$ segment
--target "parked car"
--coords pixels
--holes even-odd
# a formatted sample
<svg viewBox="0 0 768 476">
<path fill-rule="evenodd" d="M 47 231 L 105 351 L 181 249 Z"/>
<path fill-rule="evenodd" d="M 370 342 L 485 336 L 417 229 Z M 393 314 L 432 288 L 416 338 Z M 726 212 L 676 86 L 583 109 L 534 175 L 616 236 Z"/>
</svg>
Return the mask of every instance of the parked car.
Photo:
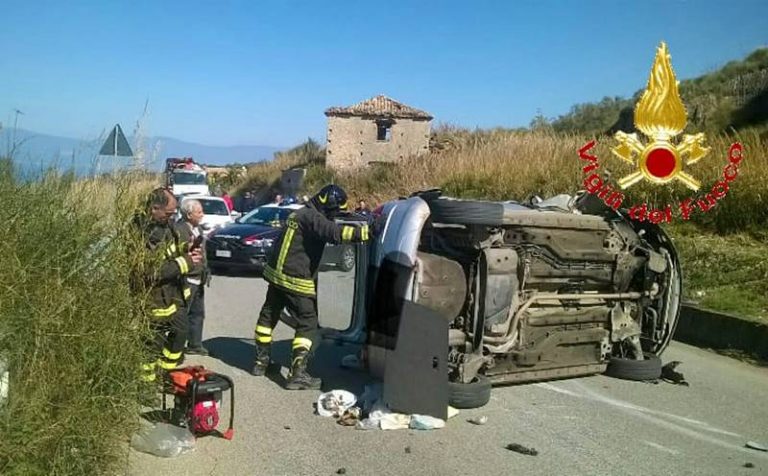
<svg viewBox="0 0 768 476">
<path fill-rule="evenodd" d="M 580 376 L 604 372 L 623 379 L 648 380 L 660 377 L 660 356 L 669 344 L 678 321 L 682 283 L 680 263 L 673 242 L 659 226 L 629 219 L 626 210 L 612 211 L 590 194 L 564 195 L 528 203 L 461 200 L 443 197 L 440 191 L 430 191 L 384 204 L 378 210 L 365 273 L 355 275 L 358 283 L 352 327 L 330 339 L 364 344 L 364 360 L 373 376 L 383 378 L 395 335 L 410 316 L 402 312 L 407 300 L 442 316 L 448 324 L 447 349 L 430 358 L 429 368 L 445 365 L 451 406 L 469 408 L 485 405 L 489 399 L 492 385 Z"/>
<path fill-rule="evenodd" d="M 206 247 L 208 262 L 212 268 L 221 270 L 232 269 L 261 272 L 267 260 L 267 256 L 283 229 L 289 214 L 305 206 L 300 204 L 281 205 L 269 204 L 257 208 L 238 219 L 232 224 L 218 229 L 208 236 L 208 242 Z M 344 272 L 351 271 L 355 266 L 355 249 L 353 245 L 343 244 L 339 245 L 326 245 L 320 266 L 332 266 Z"/>
<path fill-rule="evenodd" d="M 177 213 L 177 218 L 181 218 L 180 209 L 184 202 L 190 200 L 196 200 L 201 203 L 204 213 L 204 217 L 200 225 L 205 236 L 209 236 L 211 232 L 222 227 L 232 224 L 237 216 L 240 215 L 236 212 L 230 212 L 224 200 L 219 197 L 193 194 L 191 195 L 183 195 L 179 201 L 179 210 Z"/>
</svg>

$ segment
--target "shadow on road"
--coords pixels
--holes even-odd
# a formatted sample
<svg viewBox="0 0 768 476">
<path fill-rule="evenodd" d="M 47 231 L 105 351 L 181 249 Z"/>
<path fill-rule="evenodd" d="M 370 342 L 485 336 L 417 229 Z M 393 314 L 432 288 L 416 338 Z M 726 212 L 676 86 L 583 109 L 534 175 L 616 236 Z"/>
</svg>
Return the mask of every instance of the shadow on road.
<svg viewBox="0 0 768 476">
<path fill-rule="evenodd" d="M 371 383 L 373 379 L 364 372 L 346 370 L 340 367 L 341 358 L 358 350 L 355 346 L 338 345 L 322 340 L 310 363 L 310 373 L 323 379 L 323 391 L 335 389 L 343 389 L 358 394 L 362 393 L 366 384 Z M 205 347 L 210 351 L 211 357 L 215 358 L 230 366 L 249 372 L 251 371 L 254 355 L 254 340 L 235 337 L 215 337 L 204 342 Z M 286 339 L 272 343 L 272 359 L 276 365 L 267 373 L 267 377 L 281 387 L 285 386 L 285 375 L 291 363 L 291 339 Z"/>
</svg>

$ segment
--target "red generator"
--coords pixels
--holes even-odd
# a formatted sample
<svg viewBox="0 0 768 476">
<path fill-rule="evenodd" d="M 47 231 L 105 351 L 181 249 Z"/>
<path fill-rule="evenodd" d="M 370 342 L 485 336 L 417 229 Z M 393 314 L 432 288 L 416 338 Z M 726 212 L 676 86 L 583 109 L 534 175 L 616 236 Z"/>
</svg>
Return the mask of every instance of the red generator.
<svg viewBox="0 0 768 476">
<path fill-rule="evenodd" d="M 170 413 L 172 423 L 187 428 L 197 436 L 202 436 L 217 432 L 225 439 L 231 440 L 233 436 L 234 404 L 234 383 L 230 377 L 206 369 L 202 366 L 190 366 L 176 369 L 168 372 L 162 400 L 162 411 L 168 412 L 166 398 L 169 394 L 174 396 L 174 406 Z M 222 397 L 224 391 L 230 391 L 230 412 L 229 427 L 224 433 L 218 432 L 217 428 L 219 424 L 219 410 L 221 405 Z"/>
</svg>

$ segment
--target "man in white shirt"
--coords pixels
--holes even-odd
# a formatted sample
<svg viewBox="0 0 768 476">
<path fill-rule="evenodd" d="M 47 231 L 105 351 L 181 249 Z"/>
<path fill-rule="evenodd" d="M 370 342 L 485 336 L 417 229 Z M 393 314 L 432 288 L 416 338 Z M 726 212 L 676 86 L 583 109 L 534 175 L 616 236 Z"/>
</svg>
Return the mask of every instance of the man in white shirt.
<svg viewBox="0 0 768 476">
<path fill-rule="evenodd" d="M 185 353 L 191 355 L 208 355 L 208 351 L 202 345 L 203 326 L 205 315 L 204 290 L 210 275 L 207 265 L 204 240 L 200 224 L 204 216 L 202 206 L 198 200 L 183 200 L 181 208 L 181 218 L 176 224 L 176 229 L 182 242 L 187 242 L 190 247 L 198 243 L 203 257 L 203 264 L 198 272 L 190 272 L 186 277 L 191 293 L 187 301 L 188 344 Z"/>
</svg>

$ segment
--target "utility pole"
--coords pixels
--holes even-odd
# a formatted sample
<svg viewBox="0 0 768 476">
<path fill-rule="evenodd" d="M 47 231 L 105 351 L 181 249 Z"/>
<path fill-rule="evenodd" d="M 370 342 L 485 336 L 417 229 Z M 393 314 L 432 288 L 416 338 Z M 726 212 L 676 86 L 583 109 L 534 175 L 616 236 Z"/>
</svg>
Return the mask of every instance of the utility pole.
<svg viewBox="0 0 768 476">
<path fill-rule="evenodd" d="M 11 150 L 8 156 L 12 156 L 15 152 L 16 146 L 16 137 L 18 118 L 19 115 L 24 115 L 24 113 L 18 109 L 14 109 L 15 113 L 14 121 L 14 125 L 12 137 L 12 142 Z"/>
</svg>

